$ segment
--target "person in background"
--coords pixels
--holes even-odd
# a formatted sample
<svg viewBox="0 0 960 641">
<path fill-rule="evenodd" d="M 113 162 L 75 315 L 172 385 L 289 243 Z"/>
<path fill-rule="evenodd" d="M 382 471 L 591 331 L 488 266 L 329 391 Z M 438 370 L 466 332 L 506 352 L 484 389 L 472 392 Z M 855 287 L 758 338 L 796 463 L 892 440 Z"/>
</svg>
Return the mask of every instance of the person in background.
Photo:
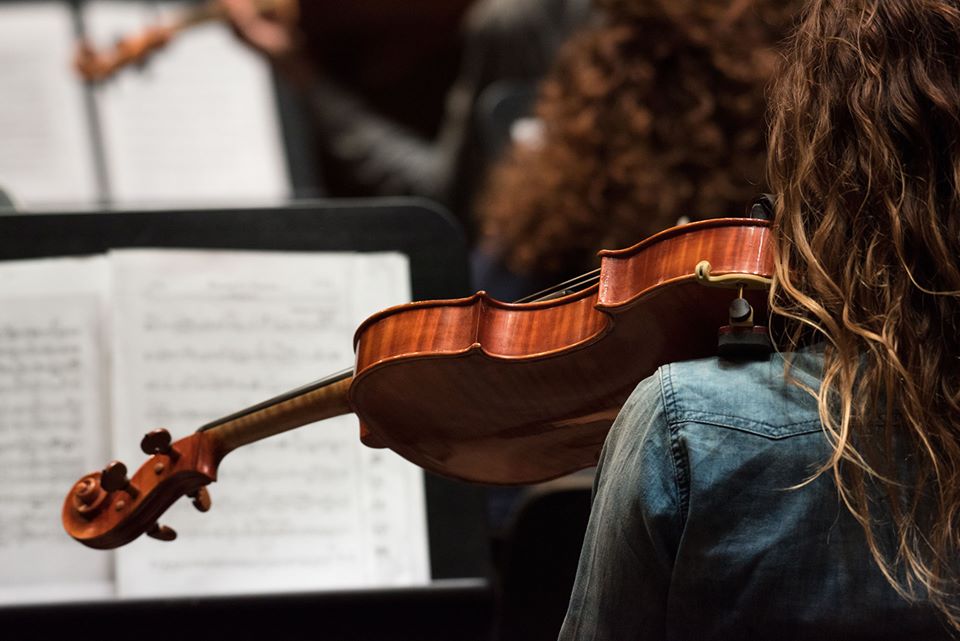
<svg viewBox="0 0 960 641">
<path fill-rule="evenodd" d="M 769 181 L 778 198 L 772 229 L 774 276 L 770 299 L 780 351 L 763 360 L 735 362 L 715 358 L 667 365 L 638 386 L 611 430 L 604 449 L 588 531 L 561 639 L 870 639 L 947 639 L 960 628 L 960 131 L 960 4 L 955 0 L 811 0 L 789 45 L 771 97 Z"/>
<path fill-rule="evenodd" d="M 542 86 L 535 113 L 541 123 L 538 131 L 522 136 L 482 190 L 477 207 L 481 236 L 474 264 L 478 284 L 503 300 L 512 300 L 597 266 L 596 251 L 629 247 L 680 220 L 741 215 L 763 188 L 765 87 L 776 64 L 775 44 L 786 34 L 796 15 L 800 0 L 594 0 L 602 19 L 567 42 Z"/>
<path fill-rule="evenodd" d="M 295 23 L 256 11 L 254 0 L 220 0 L 236 32 L 246 42 L 265 55 L 306 96 L 320 142 L 323 179 L 330 196 L 415 195 L 429 197 L 450 207 L 471 234 L 473 225 L 468 206 L 484 171 L 474 118 L 477 95 L 493 81 L 505 79 L 538 79 L 545 73 L 561 41 L 588 16 L 589 0 L 482 0 L 453 2 L 438 13 L 444 2 L 420 0 L 422 12 L 408 3 L 361 2 L 351 4 L 353 20 L 375 21 L 378 26 L 365 41 L 347 41 L 326 23 L 332 20 L 342 23 L 341 9 L 328 10 L 331 3 L 301 2 L 299 21 Z M 458 71 L 438 110 L 427 91 L 456 57 L 460 59 Z M 335 60 L 338 46 L 364 59 L 366 72 L 358 77 L 353 67 L 328 70 L 323 60 Z M 392 52 L 412 49 L 421 56 L 405 63 L 407 81 L 398 86 L 393 70 L 399 63 Z M 440 47 L 421 47 L 421 42 L 446 41 L 458 35 L 461 56 Z"/>
</svg>

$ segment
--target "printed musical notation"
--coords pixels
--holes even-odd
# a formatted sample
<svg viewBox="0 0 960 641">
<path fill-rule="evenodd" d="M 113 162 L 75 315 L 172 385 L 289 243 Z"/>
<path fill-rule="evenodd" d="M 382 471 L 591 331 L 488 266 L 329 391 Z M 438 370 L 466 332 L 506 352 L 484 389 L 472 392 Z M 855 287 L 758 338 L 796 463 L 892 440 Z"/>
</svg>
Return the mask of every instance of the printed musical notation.
<svg viewBox="0 0 960 641">
<path fill-rule="evenodd" d="M 96 360 L 87 343 L 92 323 L 82 306 L 55 310 L 46 302 L 19 301 L 0 314 L 0 503 L 5 507 L 5 516 L 0 522 L 0 549 L 10 548 L 19 542 L 61 539 L 61 528 L 56 518 L 37 509 L 76 479 L 70 476 L 83 469 L 84 402 L 87 391 L 85 379 L 95 376 Z"/>
<path fill-rule="evenodd" d="M 104 456 L 109 426 L 105 421 L 103 395 L 105 388 L 100 332 L 101 302 L 98 292 L 104 272 L 99 265 L 87 260 L 62 259 L 6 265 L 0 272 L 0 291 L 4 292 L 0 313 L 0 503 L 4 508 L 0 521 L 0 601 L 15 602 L 68 598 L 99 598 L 111 592 L 110 559 L 73 551 L 75 544 L 64 536 L 59 516 L 64 490 Z M 69 293 L 65 282 L 73 283 Z"/>
</svg>

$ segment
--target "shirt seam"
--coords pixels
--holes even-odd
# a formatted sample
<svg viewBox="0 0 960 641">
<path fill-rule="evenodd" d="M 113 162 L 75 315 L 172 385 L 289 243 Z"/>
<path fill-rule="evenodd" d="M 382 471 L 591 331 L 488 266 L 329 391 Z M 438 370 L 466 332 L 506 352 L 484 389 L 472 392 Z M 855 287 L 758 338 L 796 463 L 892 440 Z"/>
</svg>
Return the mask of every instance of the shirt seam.
<svg viewBox="0 0 960 641">
<path fill-rule="evenodd" d="M 671 462 L 674 472 L 674 481 L 678 498 L 680 525 L 681 531 L 685 526 L 689 502 L 689 475 L 686 468 L 680 436 L 671 419 L 671 415 L 674 411 L 675 403 L 675 394 L 671 381 L 670 366 L 669 364 L 659 373 L 662 402 L 664 407 L 664 422 L 670 438 Z"/>
<path fill-rule="evenodd" d="M 794 427 L 811 426 L 815 426 L 819 428 L 820 424 L 819 418 L 780 424 L 773 424 L 746 418 L 736 415 L 725 414 L 720 412 L 711 412 L 699 410 L 687 410 L 674 412 L 675 416 L 671 422 L 677 423 L 695 421 L 712 418 L 721 419 L 738 422 L 742 424 L 768 428 L 774 430 L 780 430 Z M 734 427 L 725 422 L 718 425 Z"/>
<path fill-rule="evenodd" d="M 803 425 L 809 426 L 799 430 L 793 430 L 779 434 L 772 434 L 764 430 L 749 426 L 732 424 L 708 419 L 712 416 L 734 419 L 738 417 L 725 417 L 721 415 L 703 415 L 695 417 L 686 416 L 674 418 L 670 426 L 672 432 L 678 431 L 684 426 L 692 424 L 707 425 L 751 435 L 773 441 L 779 441 L 823 432 L 819 420 L 791 424 L 791 428 Z M 772 426 L 761 424 L 770 429 L 778 429 Z"/>
</svg>

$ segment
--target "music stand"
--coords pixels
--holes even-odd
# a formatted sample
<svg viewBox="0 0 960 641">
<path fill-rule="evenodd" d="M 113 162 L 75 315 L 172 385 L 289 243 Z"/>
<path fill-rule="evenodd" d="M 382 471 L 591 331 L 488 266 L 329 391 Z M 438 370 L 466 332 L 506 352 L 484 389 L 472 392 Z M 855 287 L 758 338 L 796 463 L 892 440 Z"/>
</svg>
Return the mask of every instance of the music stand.
<svg viewBox="0 0 960 641">
<path fill-rule="evenodd" d="M 492 599 L 483 489 L 425 474 L 432 581 L 429 587 L 307 594 L 124 601 L 0 608 L 0 629 L 16 638 L 50 638 L 68 626 L 71 639 L 95 638 L 100 641 L 112 631 L 138 639 L 204 638 L 363 639 L 487 639 Z M 409 257 L 414 300 L 461 297 L 469 291 L 466 238 L 454 219 L 439 206 L 421 199 L 390 199 L 302 202 L 277 208 L 84 212 L 53 214 L 0 214 L 0 260 L 95 254 L 117 248 L 185 248 L 308 251 L 397 251 Z"/>
</svg>

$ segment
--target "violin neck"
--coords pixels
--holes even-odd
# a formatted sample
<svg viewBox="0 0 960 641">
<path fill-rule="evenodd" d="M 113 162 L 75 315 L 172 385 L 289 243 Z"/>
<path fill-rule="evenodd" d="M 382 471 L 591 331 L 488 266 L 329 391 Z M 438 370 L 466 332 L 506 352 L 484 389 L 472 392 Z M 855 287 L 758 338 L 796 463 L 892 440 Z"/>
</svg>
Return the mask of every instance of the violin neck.
<svg viewBox="0 0 960 641">
<path fill-rule="evenodd" d="M 199 431 L 206 432 L 218 454 L 219 459 L 239 447 L 298 427 L 329 418 L 353 413 L 347 397 L 352 379 L 352 372 L 343 372 L 248 408 L 202 427 Z"/>
</svg>

